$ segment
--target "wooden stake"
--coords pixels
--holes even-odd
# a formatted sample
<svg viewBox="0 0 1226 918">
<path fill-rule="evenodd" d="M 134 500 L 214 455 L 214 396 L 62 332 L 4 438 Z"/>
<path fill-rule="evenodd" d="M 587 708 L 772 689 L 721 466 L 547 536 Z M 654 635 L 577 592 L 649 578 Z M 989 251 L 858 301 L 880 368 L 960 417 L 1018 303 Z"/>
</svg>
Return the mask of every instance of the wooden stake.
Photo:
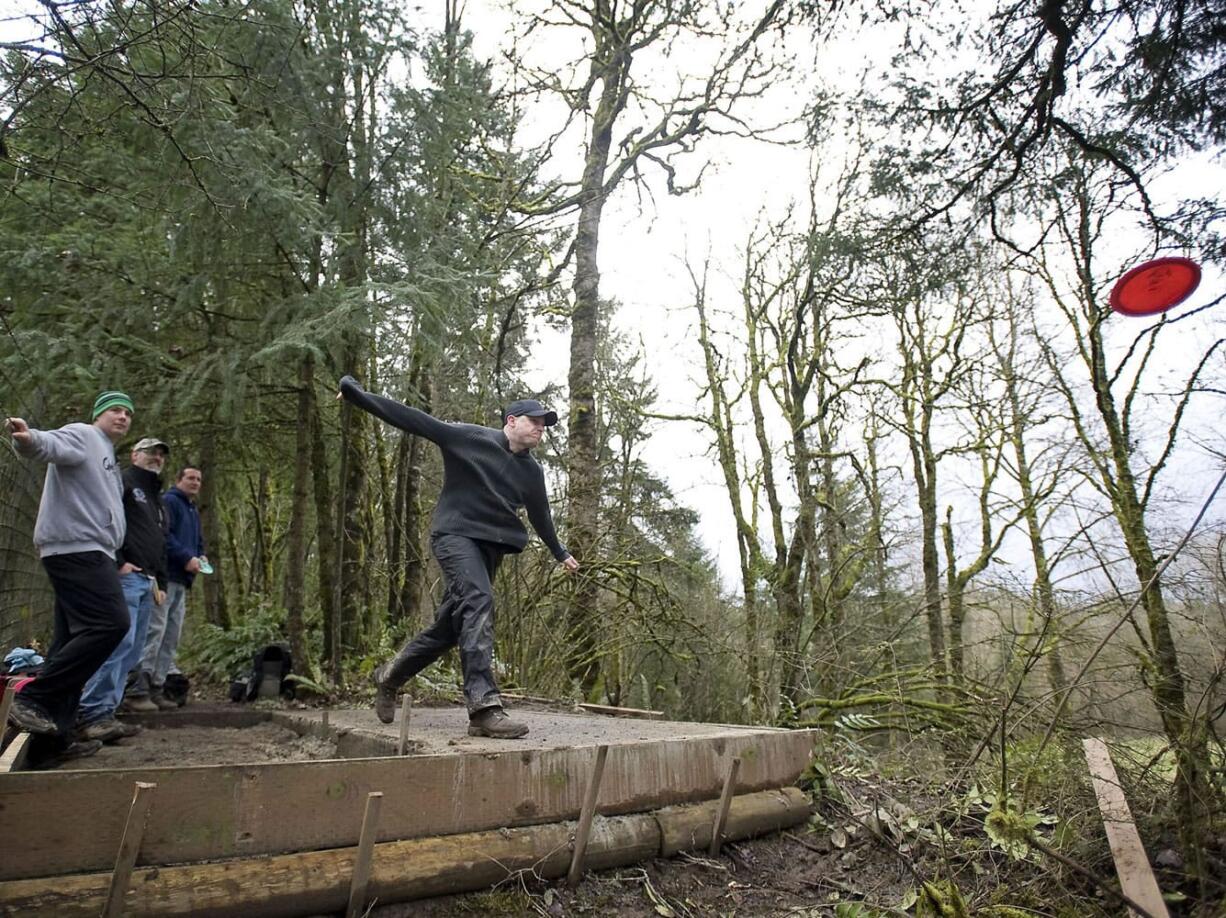
<svg viewBox="0 0 1226 918">
<path fill-rule="evenodd" d="M 725 780 L 719 805 L 713 825 L 710 844 L 708 852 L 711 857 L 718 856 L 721 847 L 723 834 L 727 821 L 737 778 L 741 764 L 741 757 L 733 757 Z"/>
<path fill-rule="evenodd" d="M 16 735 L 0 756 L 0 774 L 6 774 L 19 771 L 23 768 L 32 734 L 21 732 Z"/>
<path fill-rule="evenodd" d="M 412 704 L 412 698 L 407 692 L 402 696 L 401 715 L 401 720 L 398 750 L 398 755 L 403 756 L 406 754 L 408 745 L 408 732 L 411 714 Z"/>
<path fill-rule="evenodd" d="M 27 746 L 30 739 L 30 734 L 14 729 L 13 739 L 0 755 L 0 773 L 7 773 L 18 770 L 24 761 Z M 15 693 L 10 686 L 10 680 L 0 681 L 0 743 L 9 730 L 8 715 L 14 699 Z"/>
<path fill-rule="evenodd" d="M 329 727 L 330 713 L 328 709 L 323 709 L 321 717 L 321 721 L 322 725 L 325 729 Z"/>
<path fill-rule="evenodd" d="M 367 796 L 359 843 L 352 876 L 346 918 L 359 918 L 364 912 L 366 893 L 370 875 L 380 809 L 383 796 L 382 792 L 371 792 Z"/>
<path fill-rule="evenodd" d="M 583 711 L 613 716 L 649 719 L 661 719 L 665 716 L 663 711 L 622 707 L 585 703 L 579 703 L 576 707 Z"/>
<path fill-rule="evenodd" d="M 575 846 L 567 878 L 568 885 L 572 888 L 578 884 L 583 868 L 583 862 L 596 809 L 596 804 L 609 748 L 606 744 L 598 747 L 595 765 L 586 791 L 575 838 Z"/>
<path fill-rule="evenodd" d="M 0 738 L 8 728 L 8 714 L 14 698 L 15 693 L 9 686 L 8 679 L 0 683 Z"/>
<path fill-rule="evenodd" d="M 1154 918 L 1168 918 L 1169 913 L 1143 847 L 1105 743 L 1098 738 L 1088 738 L 1082 741 L 1085 754 L 1113 858 L 1124 894 Z M 1130 908 L 1130 914 L 1137 915 L 1138 911 Z"/>
<path fill-rule="evenodd" d="M 103 914 L 104 918 L 117 918 L 123 914 L 125 897 L 133 869 L 138 855 L 153 794 L 158 785 L 152 783 L 136 782 L 132 802 L 130 806 L 114 868 Z"/>
</svg>

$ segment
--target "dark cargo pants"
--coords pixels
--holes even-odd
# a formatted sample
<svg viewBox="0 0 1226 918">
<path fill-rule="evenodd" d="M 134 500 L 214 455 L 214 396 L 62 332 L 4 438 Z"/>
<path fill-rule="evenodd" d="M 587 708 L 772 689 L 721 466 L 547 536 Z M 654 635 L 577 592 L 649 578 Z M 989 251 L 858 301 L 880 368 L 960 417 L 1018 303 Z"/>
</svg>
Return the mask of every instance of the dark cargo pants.
<svg viewBox="0 0 1226 918">
<path fill-rule="evenodd" d="M 445 593 L 433 624 L 410 640 L 391 662 L 382 681 L 398 687 L 435 661 L 453 646 L 458 646 L 464 682 L 464 694 L 470 715 L 486 708 L 501 706 L 501 697 L 491 669 L 494 649 L 494 617 L 493 580 L 506 548 L 498 544 L 448 533 L 433 533 L 430 544 L 445 578 Z"/>
<path fill-rule="evenodd" d="M 46 556 L 41 560 L 54 590 L 54 636 L 42 671 L 21 693 L 21 699 L 42 712 L 57 724 L 62 739 L 67 737 L 75 724 L 82 689 L 125 636 L 130 622 L 127 604 L 121 587 L 115 560 L 101 551 Z"/>
</svg>

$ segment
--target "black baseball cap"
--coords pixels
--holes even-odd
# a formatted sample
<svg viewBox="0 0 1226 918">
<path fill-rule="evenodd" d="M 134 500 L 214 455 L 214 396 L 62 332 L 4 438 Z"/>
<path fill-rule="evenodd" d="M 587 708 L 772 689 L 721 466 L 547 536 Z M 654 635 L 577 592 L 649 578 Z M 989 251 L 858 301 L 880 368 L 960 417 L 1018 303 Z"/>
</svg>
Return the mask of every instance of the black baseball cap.
<svg viewBox="0 0 1226 918">
<path fill-rule="evenodd" d="M 558 419 L 556 412 L 545 408 L 540 401 L 533 399 L 521 399 L 512 402 L 507 406 L 504 415 L 504 421 L 511 416 L 543 417 L 545 426 L 552 426 L 556 424 Z"/>
</svg>

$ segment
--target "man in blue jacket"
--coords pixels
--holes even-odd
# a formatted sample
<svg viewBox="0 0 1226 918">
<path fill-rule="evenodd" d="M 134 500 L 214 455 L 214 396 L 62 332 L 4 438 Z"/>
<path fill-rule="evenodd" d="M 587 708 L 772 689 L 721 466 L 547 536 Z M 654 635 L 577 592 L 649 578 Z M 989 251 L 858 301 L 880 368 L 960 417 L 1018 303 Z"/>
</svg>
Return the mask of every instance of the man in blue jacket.
<svg viewBox="0 0 1226 918">
<path fill-rule="evenodd" d="M 124 637 L 131 622 L 118 575 L 117 556 L 126 532 L 122 499 L 123 485 L 113 446 L 128 433 L 134 409 L 131 398 L 120 391 L 105 391 L 94 402 L 91 424 L 73 423 L 52 432 L 33 429 L 21 418 L 7 418 L 7 426 L 19 454 L 48 463 L 33 539 L 55 594 L 53 641 L 41 674 L 15 697 L 8 718 L 13 725 L 34 734 L 54 737 L 58 746 L 71 752 L 69 743 L 83 686 Z M 98 750 L 99 741 L 77 744 L 79 755 Z"/>
<path fill-rule="evenodd" d="M 167 524 L 166 543 L 168 586 L 165 599 L 152 612 L 140 665 L 140 676 L 125 697 L 125 708 L 136 711 L 178 707 L 176 703 L 166 698 L 163 689 L 167 674 L 176 671 L 175 658 L 184 620 L 187 596 L 196 575 L 207 561 L 201 523 L 196 503 L 202 484 L 201 469 L 189 465 L 179 471 L 175 485 L 166 491 L 163 500 Z"/>
</svg>

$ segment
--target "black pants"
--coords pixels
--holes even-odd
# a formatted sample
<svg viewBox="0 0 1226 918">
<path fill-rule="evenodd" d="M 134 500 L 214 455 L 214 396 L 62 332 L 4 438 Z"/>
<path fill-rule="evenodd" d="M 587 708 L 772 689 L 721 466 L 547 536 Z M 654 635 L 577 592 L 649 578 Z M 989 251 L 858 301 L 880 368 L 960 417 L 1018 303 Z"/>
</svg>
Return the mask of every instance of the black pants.
<svg viewBox="0 0 1226 918">
<path fill-rule="evenodd" d="M 430 544 L 445 577 L 446 591 L 433 624 L 409 641 L 391 662 L 382 680 L 397 687 L 435 661 L 453 646 L 458 646 L 464 681 L 464 693 L 470 715 L 480 710 L 501 706 L 501 698 L 491 669 L 494 649 L 494 605 L 492 583 L 506 548 L 498 544 L 447 533 L 433 533 Z"/>
<path fill-rule="evenodd" d="M 54 620 L 54 637 L 41 673 L 20 694 L 21 701 L 35 706 L 58 725 L 61 737 L 66 737 L 74 726 L 81 692 L 85 684 L 123 639 L 129 627 L 129 614 L 120 584 L 115 560 L 101 551 L 45 556 L 42 561 L 55 593 Z"/>
</svg>

